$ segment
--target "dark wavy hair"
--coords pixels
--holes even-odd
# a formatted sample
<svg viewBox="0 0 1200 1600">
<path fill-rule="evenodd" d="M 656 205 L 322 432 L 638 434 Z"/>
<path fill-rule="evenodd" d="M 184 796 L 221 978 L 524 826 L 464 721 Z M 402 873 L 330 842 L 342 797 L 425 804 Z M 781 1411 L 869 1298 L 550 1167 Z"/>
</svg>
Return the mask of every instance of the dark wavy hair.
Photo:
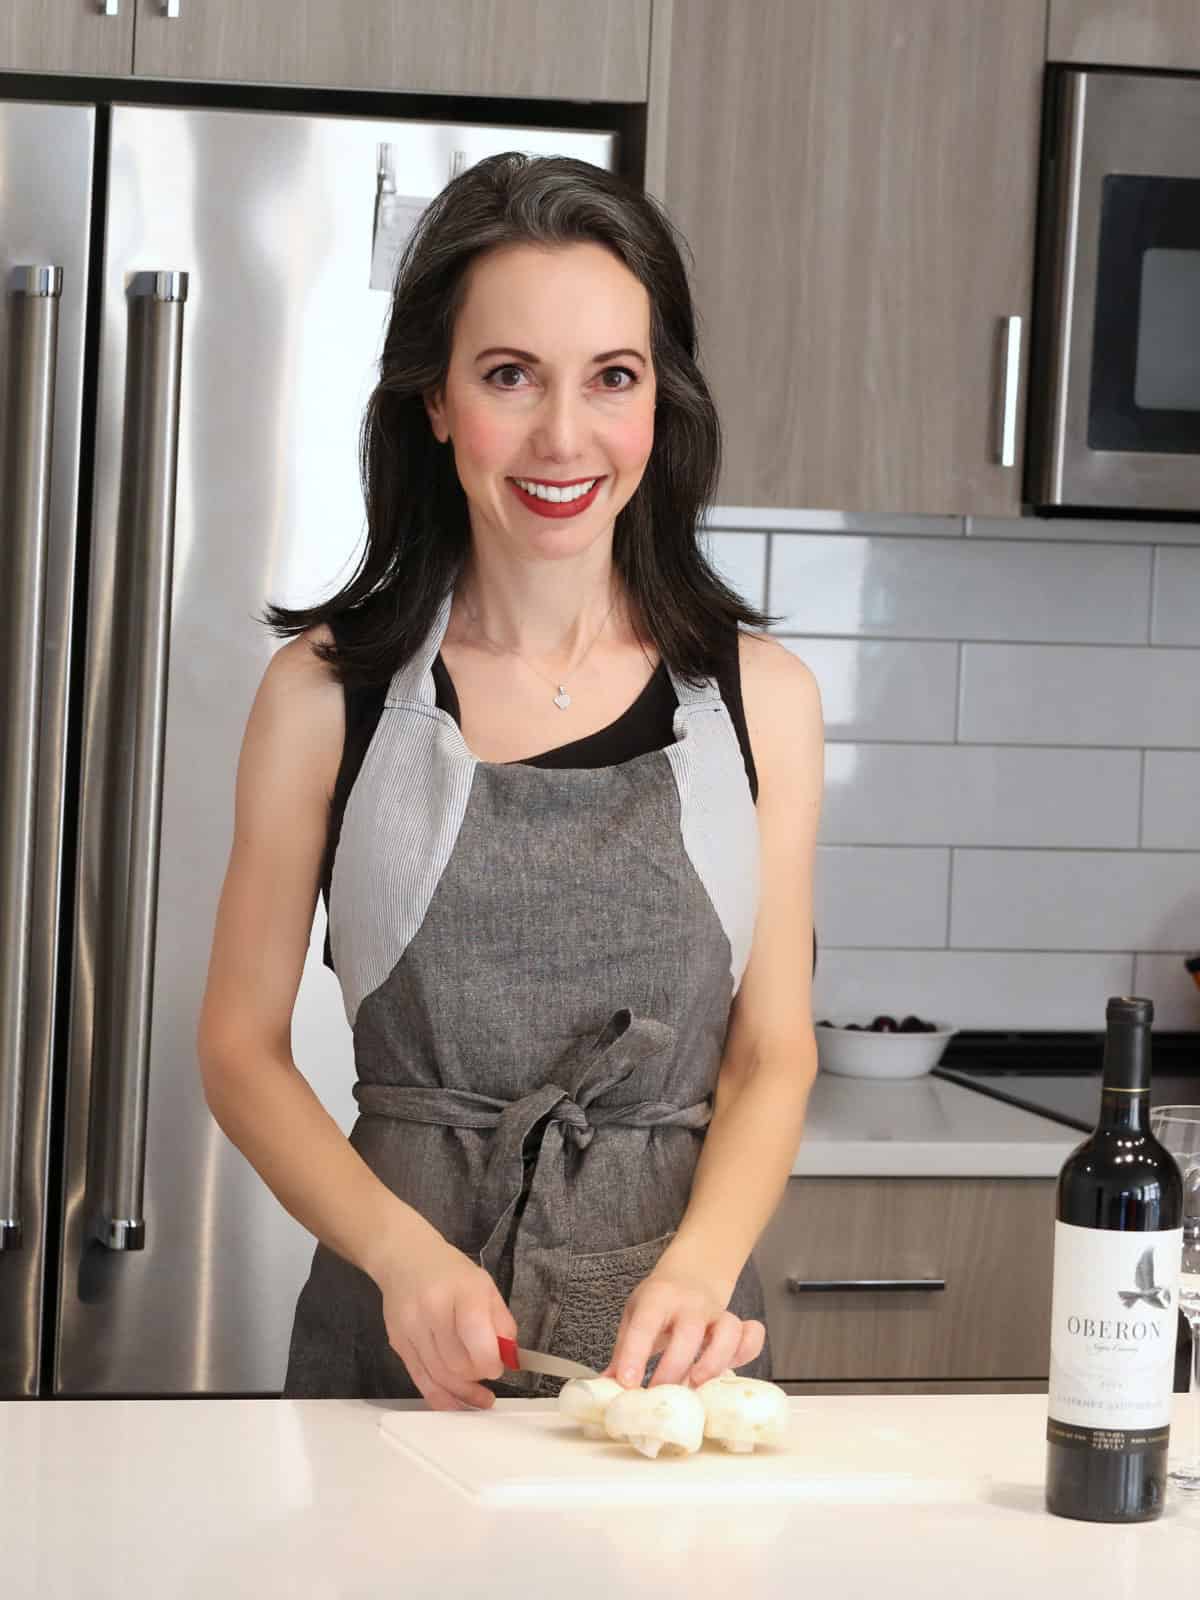
<svg viewBox="0 0 1200 1600">
<path fill-rule="evenodd" d="M 295 636 L 324 621 L 335 630 L 336 644 L 313 646 L 342 683 L 353 686 L 384 682 L 421 646 L 443 597 L 453 588 L 471 550 L 468 506 L 449 449 L 438 445 L 422 399 L 446 380 L 456 319 L 472 262 L 496 248 L 522 242 L 547 247 L 592 240 L 608 247 L 648 291 L 656 405 L 653 446 L 639 486 L 615 520 L 612 558 L 643 628 L 669 666 L 690 681 L 710 674 L 727 632 L 739 623 L 761 629 L 775 619 L 753 608 L 724 583 L 708 563 L 697 538 L 698 522 L 718 482 L 721 440 L 717 411 L 697 361 L 696 317 L 681 252 L 691 250 L 656 200 L 606 169 L 575 159 L 508 152 L 484 159 L 453 178 L 425 210 L 398 263 L 378 380 L 367 405 L 360 434 L 360 470 L 367 512 L 367 540 L 358 568 L 340 592 L 309 608 L 266 607 L 259 619 L 279 637 Z"/>
</svg>

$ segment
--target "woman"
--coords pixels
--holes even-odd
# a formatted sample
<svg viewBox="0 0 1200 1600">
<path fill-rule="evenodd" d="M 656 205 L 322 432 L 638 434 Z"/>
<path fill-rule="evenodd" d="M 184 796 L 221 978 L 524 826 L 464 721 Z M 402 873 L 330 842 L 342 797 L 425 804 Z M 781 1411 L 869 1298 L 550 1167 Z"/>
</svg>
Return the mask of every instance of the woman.
<svg viewBox="0 0 1200 1600">
<path fill-rule="evenodd" d="M 287 1209 L 320 1239 L 296 1309 L 284 1395 L 424 1396 L 433 1408 L 490 1407 L 496 1396 L 556 1392 L 557 1381 L 504 1371 L 497 1336 L 584 1361 L 626 1384 L 705 1381 L 729 1366 L 768 1375 L 762 1290 L 749 1255 L 791 1171 L 816 1062 L 810 1003 L 811 879 L 823 764 L 820 701 L 809 669 L 760 629 L 769 621 L 721 584 L 696 547 L 696 522 L 716 483 L 720 429 L 695 357 L 694 312 L 674 232 L 655 202 L 598 167 L 506 153 L 463 172 L 428 208 L 399 265 L 380 375 L 362 432 L 369 538 L 360 569 L 339 595 L 307 611 L 268 608 L 270 626 L 293 639 L 272 657 L 250 715 L 239 767 L 235 840 L 221 900 L 198 1043 L 208 1104 Z M 354 1033 L 360 1115 L 347 1142 L 291 1062 L 290 1023 L 319 891 L 330 907 L 328 948 Z"/>
</svg>

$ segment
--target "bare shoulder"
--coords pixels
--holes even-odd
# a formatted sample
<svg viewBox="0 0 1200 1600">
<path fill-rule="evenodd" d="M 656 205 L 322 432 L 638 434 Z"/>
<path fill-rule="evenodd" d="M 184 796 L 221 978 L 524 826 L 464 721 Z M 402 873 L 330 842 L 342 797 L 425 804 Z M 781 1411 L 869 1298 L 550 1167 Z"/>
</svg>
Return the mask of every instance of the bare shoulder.
<svg viewBox="0 0 1200 1600">
<path fill-rule="evenodd" d="M 739 662 L 743 704 L 750 743 L 763 790 L 777 780 L 787 782 L 786 773 L 802 773 L 821 752 L 823 741 L 823 715 L 819 688 L 814 673 L 800 657 L 768 634 L 742 629 L 739 634 Z"/>
<path fill-rule="evenodd" d="M 803 694 L 806 685 L 810 693 L 816 693 L 816 680 L 811 670 L 803 660 L 776 638 L 766 633 L 740 628 L 739 633 L 739 661 L 744 691 L 748 682 L 758 682 L 769 688 L 786 690 L 788 684 L 796 686 L 795 692 Z"/>
<path fill-rule="evenodd" d="M 314 653 L 313 644 L 334 642 L 332 632 L 323 622 L 288 641 L 275 651 L 266 667 L 250 718 L 250 732 L 266 738 L 273 746 L 290 745 L 300 766 L 325 794 L 332 795 L 345 739 L 344 693 L 331 667 Z"/>
<path fill-rule="evenodd" d="M 324 677 L 336 683 L 331 668 L 316 655 L 314 646 L 332 644 L 334 640 L 332 630 L 327 623 L 319 623 L 291 639 L 276 650 L 271 659 L 270 668 L 274 669 L 277 676 L 287 676 L 297 680 L 308 675 L 314 683 Z"/>
<path fill-rule="evenodd" d="M 332 631 L 326 623 L 320 623 L 291 639 L 273 652 L 262 681 L 275 693 L 290 696 L 298 695 L 316 702 L 341 697 L 341 688 L 330 666 L 315 654 L 314 645 L 334 643 Z"/>
</svg>

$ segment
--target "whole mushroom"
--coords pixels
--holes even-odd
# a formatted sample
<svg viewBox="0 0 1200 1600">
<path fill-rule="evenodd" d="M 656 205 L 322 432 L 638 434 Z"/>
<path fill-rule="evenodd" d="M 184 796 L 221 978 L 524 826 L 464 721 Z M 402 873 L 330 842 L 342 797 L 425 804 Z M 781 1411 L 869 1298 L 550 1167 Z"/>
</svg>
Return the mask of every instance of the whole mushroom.
<svg viewBox="0 0 1200 1600">
<path fill-rule="evenodd" d="M 788 1421 L 787 1394 L 776 1385 L 767 1381 L 739 1377 L 731 1368 L 719 1376 L 701 1385 L 697 1391 L 705 1411 L 704 1436 L 719 1442 L 730 1452 L 751 1453 L 757 1445 L 775 1445 L 784 1442 Z"/>
<path fill-rule="evenodd" d="M 594 1379 L 570 1378 L 559 1391 L 558 1406 L 560 1413 L 580 1425 L 585 1436 L 592 1438 L 606 1438 L 604 1419 L 607 1407 L 617 1396 L 625 1392 L 615 1379 L 600 1377 Z"/>
<path fill-rule="evenodd" d="M 703 1441 L 705 1421 L 705 1408 L 697 1391 L 685 1386 L 664 1383 L 653 1387 L 624 1390 L 609 1403 L 604 1413 L 604 1427 L 610 1437 L 628 1443 L 644 1455 L 654 1459 L 662 1452 L 669 1454 L 691 1454 L 699 1450 Z"/>
</svg>

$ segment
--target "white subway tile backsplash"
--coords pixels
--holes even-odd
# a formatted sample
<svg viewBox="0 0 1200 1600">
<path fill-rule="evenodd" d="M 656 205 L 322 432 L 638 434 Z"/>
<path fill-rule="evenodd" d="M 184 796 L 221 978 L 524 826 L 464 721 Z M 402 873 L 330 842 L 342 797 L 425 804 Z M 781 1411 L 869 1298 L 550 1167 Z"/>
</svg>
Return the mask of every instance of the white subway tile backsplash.
<svg viewBox="0 0 1200 1600">
<path fill-rule="evenodd" d="M 733 533 L 713 532 L 702 536 L 701 542 L 708 560 L 725 582 L 758 609 L 763 609 L 766 589 L 767 535 L 762 533 Z"/>
<path fill-rule="evenodd" d="M 954 853 L 951 904 L 950 943 L 958 948 L 1143 952 L 1185 950 L 1195 947 L 1200 930 L 1200 854 L 1042 849 L 1038 850 L 961 850 Z"/>
<path fill-rule="evenodd" d="M 1200 548 L 1160 548 L 1156 553 L 1152 642 L 1161 645 L 1200 645 Z"/>
<path fill-rule="evenodd" d="M 963 646 L 960 737 L 964 741 L 1031 743 L 1049 745 L 1200 746 L 1200 651 L 1171 651 L 1132 647 L 1008 645 L 968 643 Z"/>
<path fill-rule="evenodd" d="M 1131 954 L 996 952 L 828 949 L 822 944 L 813 989 L 814 1020 L 869 1022 L 876 1014 L 887 1013 L 900 1019 L 908 1013 L 968 1029 L 1103 1029 L 1106 1003 L 1110 995 L 1130 993 L 1134 962 Z"/>
<path fill-rule="evenodd" d="M 773 536 L 768 610 L 782 615 L 779 633 L 1086 643 L 1145 643 L 1148 636 L 1151 548 L 1023 541 L 876 537 L 798 533 Z"/>
<path fill-rule="evenodd" d="M 1150 998 L 1154 1003 L 1153 1027 L 1157 1030 L 1187 1030 L 1200 1029 L 1200 993 L 1183 963 L 1183 957 L 1178 954 L 1166 955 L 1140 954 L 1135 958 L 1132 994 Z M 1200 1062 L 1200 1035 L 1198 1035 L 1198 1062 Z"/>
<path fill-rule="evenodd" d="M 880 1011 L 933 1015 L 967 1028 L 1102 1029 L 1106 999 L 1116 993 L 1150 993 L 1160 1026 L 1200 1031 L 1200 996 L 1182 965 L 1183 951 L 1200 951 L 1200 524 L 1063 518 L 933 518 L 719 507 L 707 524 L 751 587 L 760 571 L 748 541 L 768 533 L 765 608 L 781 616 L 776 637 L 811 667 L 821 688 L 826 727 L 825 788 L 813 894 L 820 955 L 814 990 L 815 1015 L 865 1022 Z"/>
<path fill-rule="evenodd" d="M 1035 749 L 997 746 L 864 744 L 829 743 L 826 747 L 824 804 L 819 834 L 821 844 L 1024 845 L 1133 847 L 1137 844 L 1141 757 L 1136 751 Z"/>
<path fill-rule="evenodd" d="M 915 947 L 939 946 L 945 944 L 948 922 L 949 849 L 867 847 L 819 847 L 815 858 L 814 917 L 820 945 Z"/>
<path fill-rule="evenodd" d="M 1200 850 L 1200 751 L 1185 752 L 1146 750 L 1143 780 L 1141 845 L 1145 848 Z M 1200 929 L 1195 943 L 1200 949 Z"/>
<path fill-rule="evenodd" d="M 894 741 L 952 742 L 955 732 L 959 647 L 956 643 L 799 638 L 777 635 L 779 642 L 804 661 L 815 674 L 821 694 L 827 739 L 878 739 Z"/>
</svg>

